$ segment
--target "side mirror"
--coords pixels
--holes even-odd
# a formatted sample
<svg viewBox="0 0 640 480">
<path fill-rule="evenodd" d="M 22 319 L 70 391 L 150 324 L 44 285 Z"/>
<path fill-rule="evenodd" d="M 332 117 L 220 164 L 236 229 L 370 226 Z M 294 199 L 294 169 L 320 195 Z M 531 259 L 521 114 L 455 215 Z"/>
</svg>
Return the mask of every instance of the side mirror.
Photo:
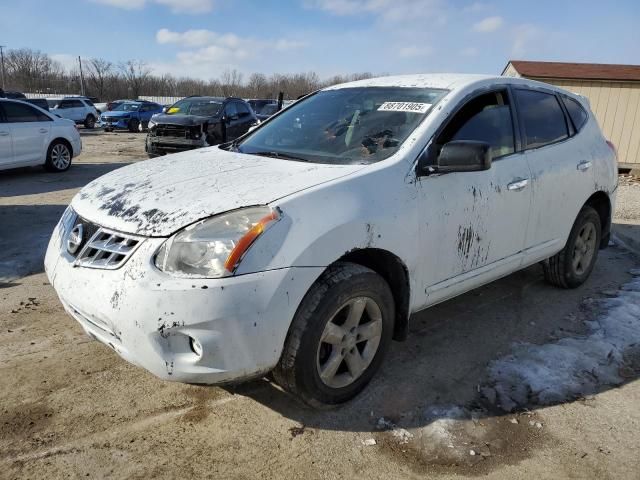
<svg viewBox="0 0 640 480">
<path fill-rule="evenodd" d="M 427 150 L 418 163 L 418 175 L 425 175 L 438 173 L 466 172 L 487 170 L 491 168 L 492 157 L 491 152 L 491 146 L 485 142 L 466 140 L 459 140 L 449 142 L 443 145 L 436 159 L 434 152 L 435 149 L 433 143 Z"/>
<path fill-rule="evenodd" d="M 163 108 L 162 106 L 162 113 L 166 113 L 168 109 L 165 105 Z"/>
</svg>

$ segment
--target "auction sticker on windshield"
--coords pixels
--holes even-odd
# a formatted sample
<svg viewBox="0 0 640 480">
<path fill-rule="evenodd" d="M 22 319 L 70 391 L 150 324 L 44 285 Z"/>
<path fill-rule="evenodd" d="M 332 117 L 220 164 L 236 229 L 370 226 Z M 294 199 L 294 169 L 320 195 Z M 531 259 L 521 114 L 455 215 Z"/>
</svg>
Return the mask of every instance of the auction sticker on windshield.
<svg viewBox="0 0 640 480">
<path fill-rule="evenodd" d="M 378 111 L 410 112 L 419 113 L 426 113 L 428 109 L 433 105 L 428 103 L 408 102 L 384 102 L 378 109 Z"/>
</svg>

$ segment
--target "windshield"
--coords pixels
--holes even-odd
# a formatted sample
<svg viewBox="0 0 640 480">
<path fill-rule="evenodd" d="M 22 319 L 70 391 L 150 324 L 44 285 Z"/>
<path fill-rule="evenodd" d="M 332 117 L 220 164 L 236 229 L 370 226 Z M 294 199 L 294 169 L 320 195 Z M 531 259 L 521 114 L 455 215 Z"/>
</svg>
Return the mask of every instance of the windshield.
<svg viewBox="0 0 640 480">
<path fill-rule="evenodd" d="M 138 111 L 140 107 L 140 104 L 134 103 L 121 103 L 114 108 L 113 111 Z"/>
<path fill-rule="evenodd" d="M 183 99 L 185 100 L 178 101 L 167 110 L 167 114 L 181 114 L 188 115 L 211 116 L 218 114 L 222 107 L 222 102 L 217 100 L 201 99 Z"/>
<path fill-rule="evenodd" d="M 258 154 L 318 163 L 349 164 L 370 164 L 386 159 L 397 151 L 400 146 L 427 115 L 433 106 L 447 91 L 438 89 L 391 87 L 360 87 L 321 91 L 296 103 L 250 135 L 235 147 L 242 153 Z"/>
</svg>

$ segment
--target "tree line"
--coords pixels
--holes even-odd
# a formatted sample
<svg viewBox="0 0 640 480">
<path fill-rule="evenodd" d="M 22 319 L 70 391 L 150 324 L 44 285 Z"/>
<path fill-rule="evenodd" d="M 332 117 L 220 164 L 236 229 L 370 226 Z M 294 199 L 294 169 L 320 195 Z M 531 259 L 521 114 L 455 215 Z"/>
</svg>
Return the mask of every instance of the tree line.
<svg viewBox="0 0 640 480">
<path fill-rule="evenodd" d="M 236 96 L 244 98 L 276 98 L 279 92 L 284 92 L 285 98 L 292 99 L 326 86 L 359 79 L 372 78 L 372 74 L 367 72 L 347 75 L 339 75 L 323 80 L 314 72 L 287 74 L 271 74 L 253 73 L 245 77 L 242 73 L 236 70 L 227 70 L 209 80 L 203 80 L 166 74 L 155 74 L 145 62 L 138 60 L 132 60 L 116 63 L 100 58 L 82 58 L 82 75 L 84 79 L 85 95 L 98 97 L 102 102 L 122 98 L 137 98 L 141 96 L 186 96 L 191 95 Z M 56 93 L 67 94 L 81 94 L 81 74 L 79 66 L 66 70 L 63 65 L 41 51 L 24 48 L 6 50 L 4 60 L 6 89 L 32 93 L 52 94 Z"/>
</svg>

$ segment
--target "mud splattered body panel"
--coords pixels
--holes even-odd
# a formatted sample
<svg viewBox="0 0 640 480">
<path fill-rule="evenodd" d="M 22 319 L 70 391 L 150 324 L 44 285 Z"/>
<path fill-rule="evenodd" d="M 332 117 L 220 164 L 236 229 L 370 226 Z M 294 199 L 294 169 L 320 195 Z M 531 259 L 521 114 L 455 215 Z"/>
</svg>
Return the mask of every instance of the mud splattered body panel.
<svg viewBox="0 0 640 480">
<path fill-rule="evenodd" d="M 615 161 L 596 125 L 589 124 L 583 132 L 563 143 L 539 149 L 548 153 L 542 162 L 518 148 L 496 160 L 489 170 L 427 175 L 416 174 L 416 163 L 440 127 L 448 122 L 458 107 L 479 92 L 498 86 L 504 90 L 510 85 L 545 86 L 521 79 L 447 75 L 427 75 L 364 80 L 336 88 L 396 85 L 450 90 L 390 157 L 371 165 L 331 165 L 231 153 L 215 146 L 126 166 L 88 184 L 71 203 L 79 216 L 99 226 L 144 239 L 122 268 L 109 271 L 77 267 L 64 255 L 59 232 L 54 232 L 46 257 L 46 270 L 65 307 L 91 335 L 112 347 L 125 358 L 166 379 L 210 383 L 240 379 L 265 372 L 276 364 L 292 319 L 306 292 L 327 267 L 356 250 L 388 254 L 407 272 L 408 300 L 406 315 L 493 280 L 557 253 L 563 248 L 578 211 L 595 191 L 602 193 L 612 205 L 616 186 Z M 198 221 L 256 204 L 278 211 L 278 219 L 248 249 L 231 276 L 212 279 L 179 278 L 154 267 L 154 256 L 169 237 Z M 594 167 L 586 173 L 562 163 L 590 160 Z M 198 359 L 188 337 L 197 339 L 205 355 Z"/>
</svg>

